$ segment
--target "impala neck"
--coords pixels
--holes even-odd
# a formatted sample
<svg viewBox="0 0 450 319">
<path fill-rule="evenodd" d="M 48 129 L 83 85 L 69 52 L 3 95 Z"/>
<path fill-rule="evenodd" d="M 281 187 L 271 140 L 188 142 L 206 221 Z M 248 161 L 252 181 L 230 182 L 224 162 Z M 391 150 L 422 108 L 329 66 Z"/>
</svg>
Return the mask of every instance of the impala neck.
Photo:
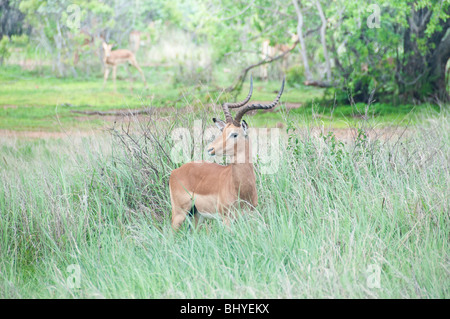
<svg viewBox="0 0 450 319">
<path fill-rule="evenodd" d="M 245 142 L 235 146 L 235 154 L 237 155 L 231 157 L 230 162 L 230 166 L 232 167 L 232 171 L 233 179 L 236 180 L 247 179 L 247 174 L 254 174 L 253 169 L 252 153 L 251 142 L 247 136 Z"/>
<path fill-rule="evenodd" d="M 245 165 L 253 165 L 252 162 L 252 151 L 251 142 L 247 136 L 244 143 L 239 143 L 235 145 L 234 150 L 234 156 L 230 156 L 230 160 L 229 163 L 234 166 L 242 164 Z"/>
<path fill-rule="evenodd" d="M 256 189 L 256 179 L 252 159 L 252 152 L 251 143 L 248 137 L 245 142 L 245 147 L 237 148 L 238 152 L 235 151 L 236 156 L 232 157 L 230 165 L 231 167 L 231 176 L 235 191 L 241 199 L 247 200 L 253 203 L 255 195 Z"/>
</svg>

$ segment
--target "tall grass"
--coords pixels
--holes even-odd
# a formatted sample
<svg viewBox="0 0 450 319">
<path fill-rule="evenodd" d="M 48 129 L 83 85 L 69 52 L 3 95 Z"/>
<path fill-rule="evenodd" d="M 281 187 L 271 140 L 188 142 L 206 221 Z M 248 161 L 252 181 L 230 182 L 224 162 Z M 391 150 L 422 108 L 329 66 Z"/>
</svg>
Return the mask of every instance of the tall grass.
<svg viewBox="0 0 450 319">
<path fill-rule="evenodd" d="M 332 133 L 318 137 L 288 121 L 288 129 L 277 174 L 263 174 L 256 162 L 259 203 L 256 210 L 240 218 L 228 229 L 217 221 L 211 221 L 195 232 L 185 227 L 175 235 L 170 226 L 170 206 L 167 179 L 174 166 L 167 154 L 171 147 L 170 128 L 192 123 L 178 118 L 169 128 L 148 121 L 133 131 L 116 126 L 111 137 L 30 141 L 2 140 L 0 146 L 0 297 L 7 298 L 113 298 L 356 298 L 449 298 L 449 161 L 450 127 L 447 113 L 443 110 L 412 129 L 413 135 L 387 141 L 369 138 L 363 127 L 354 129 L 358 133 L 350 143 L 341 143 Z M 79 286 L 72 286 L 70 264 L 80 268 Z M 380 285 L 370 285 L 374 268 L 380 270 Z"/>
</svg>

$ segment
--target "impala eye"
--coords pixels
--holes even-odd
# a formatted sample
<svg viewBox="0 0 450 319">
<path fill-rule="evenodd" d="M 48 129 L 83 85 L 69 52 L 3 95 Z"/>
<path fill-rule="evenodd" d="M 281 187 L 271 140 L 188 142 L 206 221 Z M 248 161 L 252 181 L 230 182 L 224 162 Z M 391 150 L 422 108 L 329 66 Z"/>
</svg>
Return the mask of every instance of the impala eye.
<svg viewBox="0 0 450 319">
<path fill-rule="evenodd" d="M 236 133 L 232 133 L 231 132 L 230 137 L 235 138 L 237 138 L 238 134 Z"/>
</svg>

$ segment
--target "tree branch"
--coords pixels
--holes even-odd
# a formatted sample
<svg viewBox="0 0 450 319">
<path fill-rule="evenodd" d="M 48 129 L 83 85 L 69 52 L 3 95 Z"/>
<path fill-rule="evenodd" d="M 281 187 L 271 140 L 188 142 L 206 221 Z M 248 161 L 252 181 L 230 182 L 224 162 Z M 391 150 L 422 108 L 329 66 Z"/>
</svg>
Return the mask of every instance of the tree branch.
<svg viewBox="0 0 450 319">
<path fill-rule="evenodd" d="M 270 57 L 266 58 L 259 62 L 251 65 L 245 68 L 241 73 L 234 84 L 224 90 L 227 92 L 237 91 L 237 93 L 239 93 L 242 87 L 243 82 L 246 77 L 247 73 L 252 69 L 265 64 L 273 62 L 280 59 L 284 57 L 292 51 L 300 41 L 296 40 L 291 48 L 290 48 L 279 55 L 274 57 Z"/>
<path fill-rule="evenodd" d="M 72 113 L 82 114 L 89 115 L 112 116 L 110 115 L 117 116 L 126 116 L 133 115 L 131 116 L 137 115 L 148 114 L 152 114 L 152 110 L 148 109 L 143 109 L 141 110 L 133 110 L 113 111 L 89 111 L 71 110 Z"/>
<path fill-rule="evenodd" d="M 229 17 L 223 18 L 218 21 L 225 21 L 233 19 L 241 15 L 247 11 L 254 3 L 255 0 L 252 0 L 250 4 L 245 8 L 241 11 Z"/>
</svg>

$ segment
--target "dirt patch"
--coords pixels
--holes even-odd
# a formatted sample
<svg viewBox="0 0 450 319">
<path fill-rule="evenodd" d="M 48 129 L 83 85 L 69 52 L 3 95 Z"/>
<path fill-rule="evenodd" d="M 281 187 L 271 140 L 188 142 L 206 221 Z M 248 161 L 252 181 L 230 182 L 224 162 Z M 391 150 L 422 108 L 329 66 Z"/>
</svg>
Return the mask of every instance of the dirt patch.
<svg viewBox="0 0 450 319">
<path fill-rule="evenodd" d="M 16 109 L 19 107 L 16 105 L 2 105 L 1 107 L 4 109 Z"/>
<path fill-rule="evenodd" d="M 151 120 L 154 121 L 171 123 L 174 117 L 194 111 L 195 106 L 188 105 L 182 108 L 168 107 L 170 106 L 136 110 L 118 109 L 114 109 L 102 112 L 92 111 L 86 111 L 87 114 L 77 114 L 76 120 L 82 122 L 94 121 L 97 123 L 89 128 L 75 130 L 71 129 L 54 132 L 44 131 L 17 131 L 0 129 L 0 137 L 13 138 L 50 138 L 79 137 L 93 136 L 104 133 L 114 126 L 118 128 L 131 124 L 131 129 L 135 128 Z M 298 130 L 300 134 L 306 137 L 311 135 L 320 138 L 328 135 L 330 131 L 339 140 L 345 142 L 355 141 L 359 133 L 357 129 L 353 128 L 336 128 L 306 127 Z M 389 140 L 397 140 L 401 137 L 409 137 L 413 129 L 409 128 L 392 126 L 393 127 L 375 128 L 368 128 L 363 131 L 365 136 L 371 140 L 380 139 L 384 141 Z M 304 106 L 300 103 L 285 103 L 287 109 L 295 109 Z M 220 105 L 209 104 L 204 106 L 208 109 L 221 109 Z M 252 101 L 251 104 L 266 104 L 271 103 L 268 101 Z M 285 123 L 279 122 L 274 125 L 281 129 L 285 129 Z M 276 112 L 277 108 L 267 110 L 263 112 Z M 257 110 L 246 113 L 252 115 L 256 114 Z M 14 109 L 14 105 L 3 105 Z"/>
<path fill-rule="evenodd" d="M 335 136 L 337 140 L 347 143 L 353 142 L 358 139 L 358 134 L 360 139 L 366 139 L 370 141 L 380 140 L 381 141 L 398 141 L 399 139 L 409 137 L 413 132 L 412 128 L 389 126 L 390 127 L 376 128 L 366 128 L 359 131 L 355 128 L 323 128 L 315 127 L 310 129 L 310 134 L 316 137 L 320 138 L 327 135 L 331 132 Z"/>
<path fill-rule="evenodd" d="M 88 130 L 48 132 L 49 131 L 18 131 L 4 130 L 0 129 L 0 138 L 17 138 L 40 139 L 54 139 L 72 137 L 87 137 L 96 136 L 104 134 L 108 134 L 108 129 L 112 127 L 111 122 L 115 121 L 119 125 L 126 124 L 132 122 L 137 124 L 149 119 L 138 116 L 131 118 L 120 118 L 120 121 L 115 117 L 101 116 L 100 118 L 105 120 L 105 124 Z M 326 128 L 314 127 L 299 130 L 299 134 L 305 138 L 312 136 L 316 138 L 321 138 L 332 132 L 336 139 L 345 143 L 349 143 L 355 141 L 358 136 L 358 130 L 354 128 Z M 401 138 L 409 137 L 413 132 L 412 128 L 396 127 L 383 127 L 385 128 L 367 129 L 363 131 L 368 140 L 395 141 Z M 91 120 L 93 116 L 89 116 L 86 120 Z M 167 117 L 165 120 L 170 121 Z"/>
</svg>

